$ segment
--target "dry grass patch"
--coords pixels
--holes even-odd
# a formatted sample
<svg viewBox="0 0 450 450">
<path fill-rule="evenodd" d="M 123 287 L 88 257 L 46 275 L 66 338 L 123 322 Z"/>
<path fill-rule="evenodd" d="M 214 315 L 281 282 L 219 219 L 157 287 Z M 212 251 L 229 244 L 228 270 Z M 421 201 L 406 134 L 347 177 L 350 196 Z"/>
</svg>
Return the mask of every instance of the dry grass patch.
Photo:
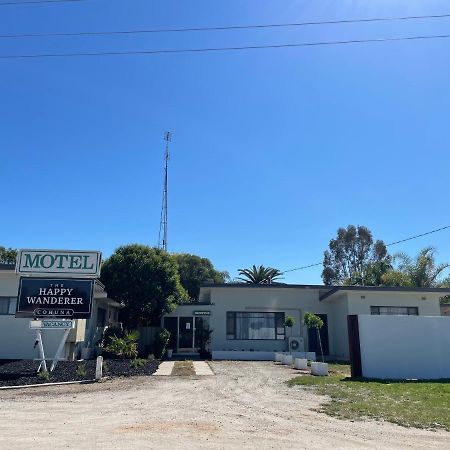
<svg viewBox="0 0 450 450">
<path fill-rule="evenodd" d="M 173 368 L 171 375 L 174 376 L 187 376 L 196 375 L 195 368 L 194 369 L 193 361 L 188 360 L 186 361 L 176 361 Z"/>
</svg>

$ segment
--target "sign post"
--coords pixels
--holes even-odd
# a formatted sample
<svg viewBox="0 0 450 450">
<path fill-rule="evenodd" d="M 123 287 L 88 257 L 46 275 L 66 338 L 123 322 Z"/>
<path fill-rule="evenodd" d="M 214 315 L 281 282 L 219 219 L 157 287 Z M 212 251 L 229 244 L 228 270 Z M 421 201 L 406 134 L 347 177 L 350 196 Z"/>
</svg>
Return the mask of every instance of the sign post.
<svg viewBox="0 0 450 450">
<path fill-rule="evenodd" d="M 64 332 L 55 355 L 53 359 L 50 371 L 54 370 L 58 361 L 62 360 L 61 356 L 67 339 L 71 329 L 75 328 L 75 321 L 63 319 L 64 320 L 34 320 L 30 321 L 30 329 L 36 329 L 37 338 L 36 342 L 39 349 L 40 359 L 40 364 L 38 372 L 42 366 L 44 371 L 47 371 L 47 366 L 43 346 L 41 330 L 64 330 Z"/>
<path fill-rule="evenodd" d="M 16 318 L 33 318 L 30 322 L 30 329 L 36 329 L 36 338 L 35 347 L 38 346 L 40 363 L 38 371 L 42 370 L 47 371 L 47 366 L 42 337 L 42 330 L 63 330 L 63 334 L 50 368 L 50 372 L 54 370 L 57 364 L 61 360 L 65 345 L 71 329 L 75 327 L 75 319 L 87 319 L 91 317 L 91 312 L 95 279 L 100 276 L 101 253 L 97 251 L 59 250 L 37 250 L 23 249 L 18 252 L 16 263 L 16 273 L 21 275 L 17 303 Z"/>
<path fill-rule="evenodd" d="M 60 358 L 61 354 L 63 350 L 68 336 L 70 331 L 70 329 L 66 329 L 61 340 L 54 358 L 51 366 L 50 371 L 54 370 Z"/>
<path fill-rule="evenodd" d="M 38 368 L 38 372 L 40 371 L 41 367 L 42 367 L 45 372 L 47 372 L 47 368 L 42 338 L 41 331 L 39 328 L 38 330 L 36 330 L 37 339 L 37 343 L 39 351 L 40 359 L 40 364 Z"/>
</svg>

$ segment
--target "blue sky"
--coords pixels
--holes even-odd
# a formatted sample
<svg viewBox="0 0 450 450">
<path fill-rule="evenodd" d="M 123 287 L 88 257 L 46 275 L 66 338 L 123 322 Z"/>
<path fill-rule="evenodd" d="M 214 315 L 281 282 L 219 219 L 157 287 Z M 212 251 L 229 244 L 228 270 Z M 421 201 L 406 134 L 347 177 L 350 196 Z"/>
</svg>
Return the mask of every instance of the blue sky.
<svg viewBox="0 0 450 450">
<path fill-rule="evenodd" d="M 18 247 L 100 249 L 106 257 L 119 245 L 134 242 L 156 245 L 158 236 L 162 183 L 163 132 L 173 132 L 169 201 L 169 251 L 194 253 L 211 258 L 216 267 L 235 275 L 238 268 L 258 264 L 272 265 L 283 270 L 318 262 L 339 225 L 360 224 L 368 226 L 376 237 L 389 242 L 450 224 L 450 211 L 448 206 L 450 70 L 450 39 L 271 50 L 173 55 L 17 60 L 0 60 L 0 174 L 2 182 L 0 245 Z M 6 6 L 0 8 L 0 34 L 88 31 L 149 28 L 197 27 L 450 13 L 450 6 L 446 0 L 340 0 L 263 0 L 189 1 L 154 0 L 87 0 L 69 4 Z M 300 28 L 125 36 L 0 40 L 0 55 L 253 45 L 440 34 L 450 34 L 450 18 L 433 20 L 321 26 Z M 437 246 L 440 261 L 450 261 L 449 230 L 391 248 L 413 254 L 426 245 Z M 287 274 L 286 283 L 320 283 L 320 267 Z"/>
</svg>

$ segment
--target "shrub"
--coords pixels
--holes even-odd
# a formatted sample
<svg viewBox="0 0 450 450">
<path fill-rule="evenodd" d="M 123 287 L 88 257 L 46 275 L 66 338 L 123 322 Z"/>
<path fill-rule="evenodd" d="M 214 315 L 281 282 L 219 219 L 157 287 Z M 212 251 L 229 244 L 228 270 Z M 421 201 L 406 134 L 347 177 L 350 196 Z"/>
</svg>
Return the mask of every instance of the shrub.
<svg viewBox="0 0 450 450">
<path fill-rule="evenodd" d="M 170 333 L 167 329 L 163 329 L 158 333 L 155 345 L 155 354 L 157 358 L 162 358 L 166 352 L 166 348 L 170 338 Z"/>
<path fill-rule="evenodd" d="M 295 324 L 295 319 L 291 316 L 286 316 L 284 323 L 284 326 L 290 328 L 292 328 Z"/>
<path fill-rule="evenodd" d="M 132 359 L 136 358 L 138 354 L 138 346 L 137 342 L 139 335 L 137 331 L 125 333 L 123 339 L 116 336 L 111 336 L 110 343 L 106 348 L 107 351 L 115 356 L 123 359 L 127 358 Z"/>
<path fill-rule="evenodd" d="M 144 366 L 147 362 L 147 360 L 138 358 L 134 359 L 130 362 L 130 364 L 131 368 L 138 368 Z"/>
<path fill-rule="evenodd" d="M 114 336 L 119 338 L 123 338 L 124 336 L 124 332 L 122 328 L 117 326 L 109 326 L 104 329 L 101 342 L 101 346 L 105 348 L 106 347 L 111 343 L 111 338 Z"/>
<path fill-rule="evenodd" d="M 76 373 L 77 377 L 81 378 L 85 378 L 87 373 L 86 368 L 86 364 L 79 364 L 77 368 Z"/>
<path fill-rule="evenodd" d="M 47 371 L 42 371 L 38 373 L 37 377 L 44 381 L 49 381 L 50 379 L 50 373 Z"/>
<path fill-rule="evenodd" d="M 213 331 L 213 330 L 210 329 L 208 323 L 207 325 L 203 319 L 196 328 L 196 334 L 199 344 L 200 349 L 200 353 L 203 357 L 207 354 L 207 350 L 206 349 L 211 340 L 211 335 Z"/>
</svg>

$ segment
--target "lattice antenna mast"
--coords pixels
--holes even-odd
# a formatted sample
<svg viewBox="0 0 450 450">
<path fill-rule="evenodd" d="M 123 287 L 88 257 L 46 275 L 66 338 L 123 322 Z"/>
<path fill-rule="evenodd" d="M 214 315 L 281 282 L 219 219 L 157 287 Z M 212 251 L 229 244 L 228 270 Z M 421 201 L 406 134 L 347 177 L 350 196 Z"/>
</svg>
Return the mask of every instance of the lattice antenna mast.
<svg viewBox="0 0 450 450">
<path fill-rule="evenodd" d="M 162 206 L 161 213 L 159 234 L 158 243 L 158 248 L 162 249 L 167 251 L 167 245 L 168 223 L 168 162 L 170 158 L 169 148 L 169 144 L 171 141 L 171 137 L 172 137 L 170 132 L 166 132 L 164 135 L 164 139 L 166 143 L 165 147 L 164 158 L 164 182 L 163 189 Z"/>
</svg>

